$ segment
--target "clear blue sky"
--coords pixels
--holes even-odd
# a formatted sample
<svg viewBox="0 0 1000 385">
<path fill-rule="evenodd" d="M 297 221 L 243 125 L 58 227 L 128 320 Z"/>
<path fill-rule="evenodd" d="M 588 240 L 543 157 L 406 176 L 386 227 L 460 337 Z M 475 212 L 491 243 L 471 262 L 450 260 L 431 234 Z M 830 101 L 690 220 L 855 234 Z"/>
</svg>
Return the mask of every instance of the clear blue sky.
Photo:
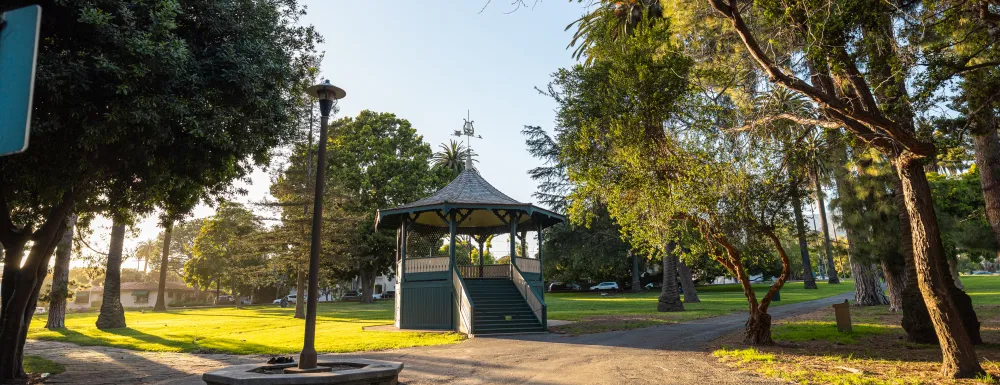
<svg viewBox="0 0 1000 385">
<path fill-rule="evenodd" d="M 364 109 L 393 113 L 409 121 L 433 148 L 454 138 L 451 134 L 461 127 L 468 109 L 482 140 L 473 139 L 473 148 L 479 154 L 477 167 L 487 180 L 511 197 L 521 201 L 532 201 L 535 184 L 525 173 L 540 163 L 528 154 L 520 131 L 524 125 L 539 125 L 551 130 L 555 106 L 551 99 L 536 92 L 535 87 L 544 89 L 555 70 L 572 65 L 571 50 L 564 49 L 573 35 L 564 27 L 584 13 L 586 4 L 564 0 L 526 1 L 529 6 L 515 11 L 509 0 L 494 0 L 483 10 L 486 0 L 442 1 L 351 1 L 303 0 L 308 12 L 301 23 L 314 25 L 326 41 L 317 48 L 326 54 L 321 67 L 321 75 L 347 91 L 347 97 L 340 101 L 340 116 L 353 116 Z M 258 202 L 267 197 L 270 177 L 266 170 L 259 170 L 252 175 L 252 185 L 238 183 L 250 192 L 237 201 Z M 136 225 L 136 232 L 129 234 L 125 244 L 127 255 L 142 240 L 155 238 L 160 231 L 154 215 Z M 111 222 L 99 217 L 93 224 L 94 234 L 89 243 L 99 250 L 106 250 Z M 211 216 L 215 210 L 203 205 L 195 210 L 193 218 Z M 133 260 L 125 263 L 125 267 L 135 267 Z"/>
<path fill-rule="evenodd" d="M 535 87 L 544 89 L 555 69 L 572 65 L 571 51 L 565 49 L 572 35 L 563 28 L 584 13 L 583 3 L 551 0 L 512 12 L 509 0 L 494 0 L 480 13 L 486 0 L 446 1 L 341 1 L 307 0 L 308 14 L 302 21 L 315 26 L 326 40 L 319 48 L 325 52 L 320 74 L 347 91 L 347 97 L 340 102 L 340 116 L 355 115 L 362 109 L 394 113 L 410 122 L 434 148 L 450 139 L 453 130 L 460 129 L 468 109 L 482 140 L 473 140 L 473 148 L 479 155 L 477 167 L 487 180 L 516 200 L 529 201 L 536 185 L 525 173 L 539 163 L 528 154 L 520 131 L 524 125 L 552 126 L 555 106 L 551 99 L 536 92 Z"/>
</svg>

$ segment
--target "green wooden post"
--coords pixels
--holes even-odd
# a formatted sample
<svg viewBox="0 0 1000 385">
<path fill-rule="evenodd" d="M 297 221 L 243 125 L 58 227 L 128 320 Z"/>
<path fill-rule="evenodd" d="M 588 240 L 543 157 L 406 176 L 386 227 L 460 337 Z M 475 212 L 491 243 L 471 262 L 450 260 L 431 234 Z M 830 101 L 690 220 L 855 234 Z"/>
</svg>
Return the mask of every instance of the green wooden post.
<svg viewBox="0 0 1000 385">
<path fill-rule="evenodd" d="M 542 230 L 543 228 L 540 222 L 536 227 L 538 242 L 538 252 L 539 274 L 539 279 L 542 285 L 541 290 L 541 297 L 544 302 L 544 293 L 546 289 L 544 285 L 544 280 L 542 254 Z"/>
<path fill-rule="evenodd" d="M 453 279 L 452 271 L 455 267 L 456 253 L 455 243 L 456 229 L 457 224 L 456 224 L 454 211 L 450 211 L 448 214 L 448 219 L 450 236 L 449 251 L 449 261 L 448 280 L 450 284 Z"/>
<path fill-rule="evenodd" d="M 516 248 L 517 222 L 519 218 L 519 214 L 513 214 L 513 212 L 510 216 L 510 260 L 511 278 L 513 274 L 513 270 L 516 265 Z"/>
<path fill-rule="evenodd" d="M 406 252 L 407 234 L 407 219 L 404 219 L 401 224 L 401 244 L 399 249 L 400 251 L 400 271 L 396 273 L 399 277 L 401 283 L 405 281 Z"/>
</svg>

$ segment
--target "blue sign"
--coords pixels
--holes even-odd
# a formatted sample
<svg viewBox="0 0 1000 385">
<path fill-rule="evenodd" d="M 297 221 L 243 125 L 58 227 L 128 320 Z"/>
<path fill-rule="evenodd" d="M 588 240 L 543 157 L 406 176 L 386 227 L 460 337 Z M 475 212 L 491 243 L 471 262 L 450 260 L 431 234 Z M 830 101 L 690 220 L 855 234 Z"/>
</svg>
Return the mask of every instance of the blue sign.
<svg viewBox="0 0 1000 385">
<path fill-rule="evenodd" d="M 41 9 L 37 4 L 3 13 L 3 18 L 0 24 L 0 157 L 25 151 L 28 147 L 38 41 L 41 13 Z"/>
</svg>

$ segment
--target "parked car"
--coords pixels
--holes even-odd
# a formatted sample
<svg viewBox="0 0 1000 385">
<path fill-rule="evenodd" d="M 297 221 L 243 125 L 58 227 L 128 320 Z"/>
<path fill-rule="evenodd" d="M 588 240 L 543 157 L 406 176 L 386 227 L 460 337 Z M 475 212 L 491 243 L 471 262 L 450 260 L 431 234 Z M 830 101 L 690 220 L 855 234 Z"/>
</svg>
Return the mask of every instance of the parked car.
<svg viewBox="0 0 1000 385">
<path fill-rule="evenodd" d="M 550 284 L 548 290 L 549 292 L 572 291 L 580 291 L 581 287 L 577 284 L 573 283 L 567 283 L 555 282 Z"/>
<path fill-rule="evenodd" d="M 975 271 L 971 274 L 976 275 L 990 275 L 993 274 L 988 271 L 983 271 L 979 270 L 981 271 Z"/>
<path fill-rule="evenodd" d="M 343 295 L 341 299 L 345 301 L 360 301 L 361 299 L 361 293 L 357 291 L 348 291 Z"/>
<path fill-rule="evenodd" d="M 602 282 L 597 285 L 590 287 L 590 290 L 595 291 L 617 290 L 621 290 L 619 286 L 616 282 Z"/>
<path fill-rule="evenodd" d="M 217 304 L 230 304 L 235 303 L 235 300 L 233 296 L 229 295 L 222 295 L 217 298 Z"/>
<path fill-rule="evenodd" d="M 383 292 L 382 299 L 394 299 L 395 297 L 395 291 L 393 290 Z"/>
</svg>

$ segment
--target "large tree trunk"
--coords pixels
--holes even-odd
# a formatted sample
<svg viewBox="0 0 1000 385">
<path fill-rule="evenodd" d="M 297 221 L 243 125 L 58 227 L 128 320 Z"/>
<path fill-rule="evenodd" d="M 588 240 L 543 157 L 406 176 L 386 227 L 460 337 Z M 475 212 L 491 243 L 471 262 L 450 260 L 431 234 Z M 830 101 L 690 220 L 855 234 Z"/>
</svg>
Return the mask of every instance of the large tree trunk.
<svg viewBox="0 0 1000 385">
<path fill-rule="evenodd" d="M 771 316 L 765 312 L 753 308 L 745 325 L 745 330 L 744 343 L 752 345 L 773 345 L 774 343 L 771 334 Z"/>
<path fill-rule="evenodd" d="M 31 228 L 17 228 L 11 223 L 9 215 L 10 211 L 4 196 L 0 192 L 0 242 L 4 249 L 3 281 L 0 285 L 0 362 L 0 382 L 24 382 L 26 376 L 23 370 L 23 351 L 28 329 L 44 279 L 48 272 L 48 265 L 65 229 L 65 220 L 73 203 L 73 194 L 69 192 L 63 194 L 63 200 L 51 209 L 40 228 L 32 233 Z M 24 253 L 29 237 L 32 242 L 32 246 L 25 260 Z"/>
<path fill-rule="evenodd" d="M 992 113 L 993 108 L 985 109 L 986 113 L 979 117 L 970 120 L 977 129 L 973 132 L 975 155 L 975 162 L 979 175 L 984 196 L 986 217 L 991 227 L 995 243 L 998 247 L 998 258 L 996 262 L 1000 262 L 1000 139 L 997 131 L 996 116 Z"/>
<path fill-rule="evenodd" d="M 305 319 L 305 306 L 306 276 L 302 265 L 297 269 L 296 290 L 296 297 L 294 318 L 301 319 Z"/>
<path fill-rule="evenodd" d="M 218 305 L 218 302 L 221 295 L 221 278 L 219 278 L 216 282 L 215 298 L 213 302 L 214 305 Z"/>
<path fill-rule="evenodd" d="M 56 250 L 56 258 L 53 270 L 53 277 L 50 294 L 50 300 L 46 326 L 45 327 L 49 329 L 60 329 L 65 328 L 65 318 L 67 307 L 67 301 L 69 290 L 69 267 L 71 255 L 75 225 L 77 219 L 77 215 L 69 215 L 66 220 L 66 227 L 60 240 Z"/>
<path fill-rule="evenodd" d="M 827 262 L 828 283 L 833 284 L 839 284 L 840 282 L 834 261 L 830 237 L 830 230 L 828 225 L 824 200 L 824 194 L 822 190 L 822 185 L 819 177 L 818 170 L 814 167 L 811 174 L 813 181 L 817 202 L 819 218 L 824 239 L 824 245 Z"/>
<path fill-rule="evenodd" d="M 164 239 L 162 249 L 161 261 L 159 275 L 158 288 L 156 302 L 154 306 L 154 311 L 167 311 L 167 305 L 165 300 L 166 282 L 167 272 L 169 260 L 170 245 L 172 234 L 173 223 L 172 221 L 164 227 Z"/>
<path fill-rule="evenodd" d="M 109 252 L 108 252 L 102 303 L 99 315 L 96 322 L 97 328 L 104 329 L 125 328 L 126 324 L 124 309 L 121 303 L 120 281 L 123 248 L 126 226 L 121 219 L 115 218 L 112 227 Z"/>
<path fill-rule="evenodd" d="M 684 311 L 684 306 L 679 297 L 677 276 L 678 272 L 678 264 L 679 258 L 675 252 L 676 244 L 671 241 L 666 246 L 663 255 L 663 284 L 662 291 L 658 300 L 657 310 L 660 312 L 665 312 Z"/>
<path fill-rule="evenodd" d="M 881 264 L 887 287 L 889 293 L 888 297 L 889 301 L 889 311 L 896 312 L 903 310 L 902 300 L 903 292 L 905 285 L 905 267 L 901 261 L 883 260 Z"/>
<path fill-rule="evenodd" d="M 930 186 L 921 163 L 904 155 L 893 162 L 901 181 L 903 194 L 910 221 L 916 276 L 921 294 L 926 305 L 942 351 L 942 374 L 947 377 L 970 378 L 982 374 L 983 370 L 974 349 L 973 342 L 956 302 L 957 298 L 953 298 L 955 291 L 962 292 L 955 288 L 950 276 L 947 272 L 945 256 L 931 196 Z M 978 335 L 978 320 L 976 320 L 976 331 Z"/>
<path fill-rule="evenodd" d="M 791 202 L 795 219 L 796 230 L 803 267 L 803 279 L 805 289 L 818 289 L 816 281 L 812 271 L 807 242 L 801 203 L 797 182 L 792 182 L 796 185 L 792 188 Z"/>
<path fill-rule="evenodd" d="M 856 259 L 851 264 L 855 282 L 855 306 L 868 306 L 885 305 L 889 303 L 888 299 L 885 295 L 879 281 L 877 274 L 878 268 L 873 264 L 863 263 Z"/>
<path fill-rule="evenodd" d="M 361 303 L 366 304 L 374 303 L 373 290 L 374 292 L 374 284 L 376 277 L 376 270 L 370 266 L 366 266 L 359 270 L 359 274 L 361 289 Z"/>
<path fill-rule="evenodd" d="M 639 274 L 639 259 L 638 254 L 633 251 L 634 250 L 629 250 L 628 254 L 629 253 L 632 265 L 631 274 L 631 291 L 634 293 L 638 293 L 642 291 L 641 280 Z"/>
<path fill-rule="evenodd" d="M 681 287 L 683 288 L 684 294 L 684 303 L 694 303 L 701 302 L 697 294 L 697 290 L 694 282 L 692 273 L 690 269 L 683 261 L 679 261 L 678 266 L 678 273 L 680 280 Z"/>
</svg>

